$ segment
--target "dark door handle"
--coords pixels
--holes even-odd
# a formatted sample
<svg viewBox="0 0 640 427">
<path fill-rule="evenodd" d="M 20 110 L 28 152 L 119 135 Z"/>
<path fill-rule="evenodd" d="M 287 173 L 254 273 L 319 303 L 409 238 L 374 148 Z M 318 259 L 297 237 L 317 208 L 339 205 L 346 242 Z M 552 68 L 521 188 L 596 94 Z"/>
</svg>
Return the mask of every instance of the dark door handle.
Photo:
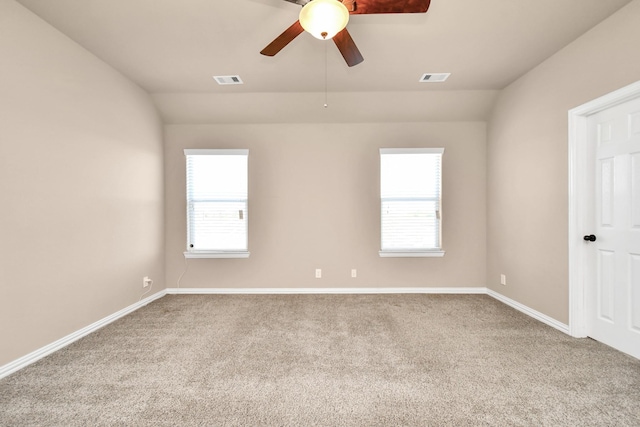
<svg viewBox="0 0 640 427">
<path fill-rule="evenodd" d="M 583 237 L 585 241 L 589 241 L 592 242 L 596 241 L 596 236 L 592 234 L 590 235 L 586 235 Z"/>
</svg>

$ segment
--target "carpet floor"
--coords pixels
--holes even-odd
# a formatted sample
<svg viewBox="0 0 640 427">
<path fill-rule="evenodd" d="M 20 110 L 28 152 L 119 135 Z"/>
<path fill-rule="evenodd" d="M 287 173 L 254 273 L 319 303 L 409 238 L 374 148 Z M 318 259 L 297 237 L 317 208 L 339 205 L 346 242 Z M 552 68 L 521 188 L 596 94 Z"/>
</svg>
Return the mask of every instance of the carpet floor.
<svg viewBox="0 0 640 427">
<path fill-rule="evenodd" d="M 0 381 L 0 426 L 640 426 L 640 361 L 589 339 L 574 339 L 484 295 L 231 295 L 219 296 L 188 295 L 164 297 Z"/>
</svg>

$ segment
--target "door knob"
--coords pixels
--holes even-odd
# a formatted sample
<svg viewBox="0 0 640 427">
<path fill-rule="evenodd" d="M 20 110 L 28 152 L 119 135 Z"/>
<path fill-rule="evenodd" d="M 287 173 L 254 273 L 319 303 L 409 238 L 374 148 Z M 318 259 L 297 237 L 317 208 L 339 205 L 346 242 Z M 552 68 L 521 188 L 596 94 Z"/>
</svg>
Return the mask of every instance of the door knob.
<svg viewBox="0 0 640 427">
<path fill-rule="evenodd" d="M 596 236 L 592 234 L 590 235 L 586 235 L 582 238 L 586 241 L 588 241 L 592 242 L 596 241 Z"/>
</svg>

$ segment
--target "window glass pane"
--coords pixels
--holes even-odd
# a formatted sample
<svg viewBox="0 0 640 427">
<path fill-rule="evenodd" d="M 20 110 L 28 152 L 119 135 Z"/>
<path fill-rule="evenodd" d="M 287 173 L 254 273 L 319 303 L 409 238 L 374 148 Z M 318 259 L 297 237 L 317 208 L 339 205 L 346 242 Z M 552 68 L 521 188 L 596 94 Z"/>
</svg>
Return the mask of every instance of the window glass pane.
<svg viewBox="0 0 640 427">
<path fill-rule="evenodd" d="M 191 237 L 190 241 L 193 246 L 192 250 L 246 250 L 247 213 L 246 208 L 246 202 L 216 202 L 191 202 L 189 212 L 191 227 Z"/>
<path fill-rule="evenodd" d="M 437 202 L 431 201 L 382 201 L 382 250 L 438 248 Z"/>
<path fill-rule="evenodd" d="M 441 162 L 443 149 L 417 149 L 381 149 L 381 249 L 392 251 L 413 251 L 441 249 L 440 223 Z"/>
<path fill-rule="evenodd" d="M 381 197 L 436 197 L 439 191 L 440 165 L 440 155 L 430 154 L 417 154 L 385 154 L 381 156 Z"/>
<path fill-rule="evenodd" d="M 248 249 L 247 240 L 248 218 L 247 206 L 248 186 L 248 155 L 235 152 L 230 154 L 228 150 L 185 150 L 187 157 L 187 205 L 188 251 L 244 251 Z M 197 154 L 190 154 L 186 151 L 197 151 Z"/>
<path fill-rule="evenodd" d="M 188 192 L 187 197 L 192 200 L 195 199 L 241 199 L 247 197 L 247 155 L 194 155 L 188 157 Z"/>
</svg>

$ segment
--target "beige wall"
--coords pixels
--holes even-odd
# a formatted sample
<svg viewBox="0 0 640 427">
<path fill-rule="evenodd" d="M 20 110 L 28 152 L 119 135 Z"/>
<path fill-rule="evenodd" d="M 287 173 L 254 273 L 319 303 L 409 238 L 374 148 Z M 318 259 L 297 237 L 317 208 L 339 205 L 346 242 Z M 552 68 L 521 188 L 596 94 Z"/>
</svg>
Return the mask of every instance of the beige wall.
<svg viewBox="0 0 640 427">
<path fill-rule="evenodd" d="M 487 285 L 492 289 L 564 323 L 568 323 L 568 189 L 567 114 L 568 110 L 640 79 L 640 1 L 636 0 L 512 84 L 501 92 L 490 120 L 488 139 L 488 268 Z M 507 286 L 500 286 L 500 273 L 507 275 Z"/>
<path fill-rule="evenodd" d="M 12 0 L 0 0 L 0 202 L 0 366 L 36 350 L 138 301 L 142 292 L 142 277 L 147 274 L 155 280 L 155 291 L 164 287 L 163 252 L 162 127 L 147 94 L 109 67 Z"/>
<path fill-rule="evenodd" d="M 249 148 L 249 259 L 190 259 L 188 270 L 181 282 L 181 287 L 228 288 L 395 287 L 484 287 L 486 259 L 485 255 L 486 203 L 485 181 L 486 127 L 483 122 L 456 123 L 336 124 L 211 125 L 169 125 L 165 127 L 166 249 L 167 288 L 176 287 L 178 278 L 184 269 L 185 231 L 184 148 Z M 443 162 L 443 246 L 447 252 L 444 258 L 379 258 L 379 147 L 445 147 Z M 314 279 L 314 268 L 323 268 L 323 279 Z M 352 267 L 359 271 L 356 280 L 349 277 Z"/>
</svg>

